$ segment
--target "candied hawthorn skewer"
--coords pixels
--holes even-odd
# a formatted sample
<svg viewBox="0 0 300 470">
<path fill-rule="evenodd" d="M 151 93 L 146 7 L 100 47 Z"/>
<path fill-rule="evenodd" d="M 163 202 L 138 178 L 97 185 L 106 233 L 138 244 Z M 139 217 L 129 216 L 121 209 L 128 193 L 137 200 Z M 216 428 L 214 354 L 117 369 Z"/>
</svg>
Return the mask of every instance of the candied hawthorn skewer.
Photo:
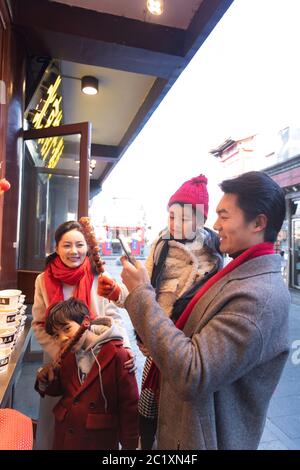
<svg viewBox="0 0 300 470">
<path fill-rule="evenodd" d="M 90 222 L 90 219 L 87 217 L 82 217 L 79 219 L 79 223 L 81 224 L 86 240 L 91 252 L 92 257 L 96 267 L 97 271 L 101 276 L 104 271 L 104 264 L 105 264 L 101 259 L 100 254 L 100 250 L 93 227 Z"/>
</svg>

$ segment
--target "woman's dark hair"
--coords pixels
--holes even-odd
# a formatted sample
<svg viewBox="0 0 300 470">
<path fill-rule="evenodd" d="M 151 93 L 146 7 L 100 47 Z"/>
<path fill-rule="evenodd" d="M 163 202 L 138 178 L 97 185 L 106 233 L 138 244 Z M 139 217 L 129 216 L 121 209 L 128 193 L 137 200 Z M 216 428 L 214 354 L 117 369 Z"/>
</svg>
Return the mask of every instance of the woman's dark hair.
<svg viewBox="0 0 300 470">
<path fill-rule="evenodd" d="M 76 221 L 69 221 L 63 223 L 59 225 L 55 232 L 55 242 L 57 247 L 59 243 L 64 234 L 72 230 L 76 230 L 80 232 L 84 235 L 84 233 L 82 227 L 80 223 Z M 58 256 L 56 252 L 52 252 L 49 256 L 48 255 L 45 262 L 46 266 Z M 88 250 L 87 256 L 88 255 L 90 260 L 91 266 L 91 268 L 94 274 L 97 274 L 97 270 L 92 255 L 91 257 Z"/>
<path fill-rule="evenodd" d="M 45 326 L 46 333 L 50 335 L 54 335 L 57 328 L 62 327 L 67 324 L 68 321 L 74 321 L 80 325 L 85 317 L 86 316 L 91 316 L 88 308 L 84 302 L 78 299 L 72 297 L 67 300 L 58 302 L 54 304 L 50 307 L 48 315 L 46 319 Z"/>
<path fill-rule="evenodd" d="M 247 223 L 253 220 L 260 214 L 264 214 L 267 218 L 267 224 L 264 237 L 264 241 L 275 242 L 285 217 L 286 208 L 284 192 L 276 182 L 264 172 L 252 171 L 232 179 L 223 181 L 220 185 L 220 187 L 224 193 L 231 193 L 237 195 L 237 201 L 238 205 L 243 212 Z"/>
</svg>

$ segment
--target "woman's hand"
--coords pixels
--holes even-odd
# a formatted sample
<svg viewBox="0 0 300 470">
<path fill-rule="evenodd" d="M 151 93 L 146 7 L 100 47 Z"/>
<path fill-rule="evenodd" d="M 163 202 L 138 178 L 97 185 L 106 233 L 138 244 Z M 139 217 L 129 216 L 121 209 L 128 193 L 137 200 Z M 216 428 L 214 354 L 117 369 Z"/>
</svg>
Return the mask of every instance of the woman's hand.
<svg viewBox="0 0 300 470">
<path fill-rule="evenodd" d="M 130 357 L 124 364 L 124 368 L 129 369 L 127 370 L 131 373 L 135 372 L 137 368 L 135 362 L 135 356 L 131 349 L 127 349 L 128 353 Z"/>
<path fill-rule="evenodd" d="M 123 269 L 121 275 L 123 281 L 127 288 L 129 292 L 133 291 L 135 288 L 141 285 L 150 283 L 150 279 L 146 270 L 140 261 L 136 261 L 134 265 L 128 261 L 126 257 L 121 257 L 121 261 L 123 266 Z"/>
<path fill-rule="evenodd" d="M 121 290 L 116 281 L 104 275 L 102 275 L 98 277 L 98 284 L 97 291 L 98 295 L 106 298 L 109 300 L 117 301 L 119 298 Z"/>
</svg>

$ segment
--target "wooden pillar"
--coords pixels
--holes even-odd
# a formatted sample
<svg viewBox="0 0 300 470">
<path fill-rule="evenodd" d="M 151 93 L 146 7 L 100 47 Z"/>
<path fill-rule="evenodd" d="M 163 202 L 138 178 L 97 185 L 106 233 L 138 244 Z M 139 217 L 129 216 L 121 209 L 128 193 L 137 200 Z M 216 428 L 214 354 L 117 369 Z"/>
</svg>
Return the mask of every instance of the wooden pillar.
<svg viewBox="0 0 300 470">
<path fill-rule="evenodd" d="M 10 18 L 4 1 L 0 0 L 0 178 L 5 177 L 6 155 L 6 133 L 7 111 L 7 82 L 8 66 L 9 48 L 10 26 Z M 0 196 L 0 281 L 2 278 L 2 234 L 3 220 L 4 192 Z"/>
<path fill-rule="evenodd" d="M 24 89 L 25 71 L 25 56 L 24 41 L 12 27 L 10 17 L 4 0 L 0 0 L 0 27 L 1 63 L 0 68 L 2 87 L 5 91 L 5 102 L 1 104 L 0 125 L 0 156 L 2 164 L 2 175 L 6 177 L 11 184 L 11 189 L 0 196 L 0 263 L 1 267 L 0 276 L 0 289 L 17 287 L 17 244 L 20 165 L 23 150 L 21 136 L 23 121 Z"/>
</svg>

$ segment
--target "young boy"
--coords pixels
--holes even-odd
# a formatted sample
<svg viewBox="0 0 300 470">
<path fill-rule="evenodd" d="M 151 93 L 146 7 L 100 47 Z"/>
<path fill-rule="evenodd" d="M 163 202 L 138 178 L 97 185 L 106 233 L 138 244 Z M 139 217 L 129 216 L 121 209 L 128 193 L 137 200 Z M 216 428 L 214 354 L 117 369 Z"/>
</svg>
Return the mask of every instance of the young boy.
<svg viewBox="0 0 300 470">
<path fill-rule="evenodd" d="M 136 449 L 138 442 L 138 391 L 135 375 L 128 372 L 123 366 L 129 357 L 127 350 L 123 346 L 122 337 L 112 319 L 107 316 L 96 320 L 90 329 L 86 330 L 75 346 L 63 359 L 58 374 L 51 364 L 43 367 L 37 374 L 37 390 L 49 396 L 63 396 L 53 410 L 55 417 L 55 430 L 53 450 L 106 450 L 119 449 L 119 444 L 125 449 Z M 50 309 L 45 326 L 46 332 L 53 337 L 61 347 L 76 333 L 85 317 L 89 315 L 89 310 L 83 302 L 73 297 L 68 300 L 56 303 Z"/>
</svg>

